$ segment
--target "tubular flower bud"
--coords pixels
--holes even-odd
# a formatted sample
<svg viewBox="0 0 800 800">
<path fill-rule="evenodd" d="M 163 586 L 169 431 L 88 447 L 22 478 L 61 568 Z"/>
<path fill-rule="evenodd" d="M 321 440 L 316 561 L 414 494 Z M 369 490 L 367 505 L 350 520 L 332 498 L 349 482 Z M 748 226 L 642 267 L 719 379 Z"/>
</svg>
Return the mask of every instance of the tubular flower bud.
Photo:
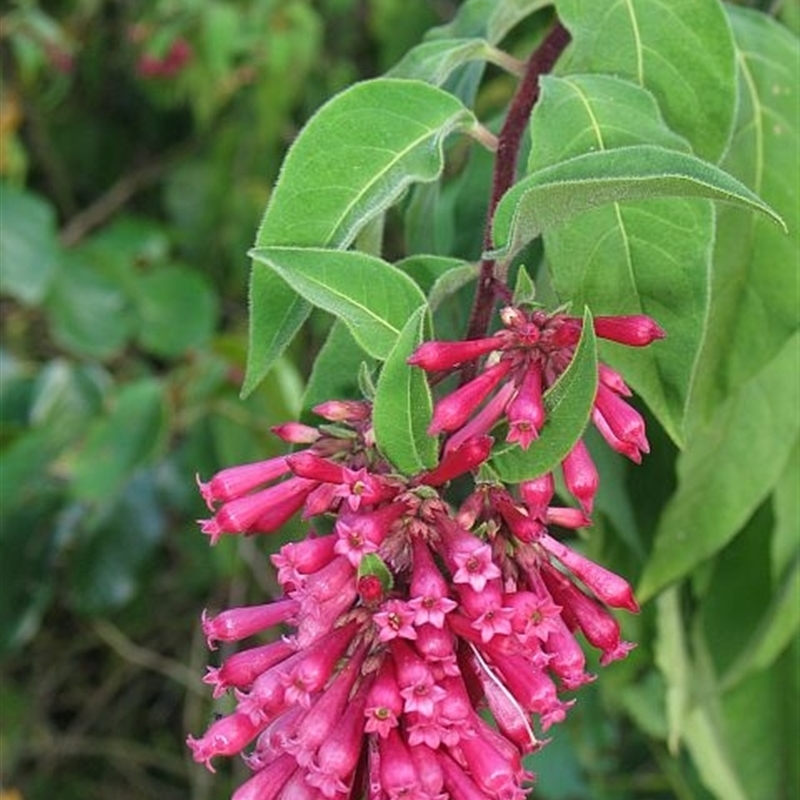
<svg viewBox="0 0 800 800">
<path fill-rule="evenodd" d="M 462 426 L 471 415 L 474 410 L 492 391 L 508 373 L 512 366 L 510 361 L 500 361 L 466 384 L 445 397 L 436 404 L 431 422 L 428 431 L 431 436 L 444 431 L 452 431 Z"/>
<path fill-rule="evenodd" d="M 447 370 L 486 355 L 502 346 L 504 339 L 500 335 L 489 338 L 451 342 L 432 341 L 422 344 L 408 359 L 408 363 L 428 371 L 434 371 Z"/>
<path fill-rule="evenodd" d="M 624 345 L 637 347 L 646 346 L 657 340 L 664 338 L 666 334 L 662 328 L 653 320 L 649 317 L 644 315 L 631 315 L 627 316 L 599 316 L 594 318 L 594 328 L 597 335 L 601 337 Z"/>
</svg>

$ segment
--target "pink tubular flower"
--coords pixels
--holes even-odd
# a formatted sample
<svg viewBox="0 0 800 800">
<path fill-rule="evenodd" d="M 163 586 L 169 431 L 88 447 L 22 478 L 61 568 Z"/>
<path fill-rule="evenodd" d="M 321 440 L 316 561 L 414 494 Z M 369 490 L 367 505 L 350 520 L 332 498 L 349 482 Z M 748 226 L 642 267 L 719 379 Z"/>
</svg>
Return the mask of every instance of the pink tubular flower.
<svg viewBox="0 0 800 800">
<path fill-rule="evenodd" d="M 452 431 L 462 426 L 471 415 L 474 410 L 490 393 L 508 373 L 512 366 L 511 361 L 501 361 L 487 369 L 479 376 L 442 399 L 436 404 L 431 422 L 428 429 L 429 435 L 435 435 L 444 431 Z"/>
<path fill-rule="evenodd" d="M 285 456 L 280 456 L 269 460 L 246 464 L 222 470 L 205 483 L 198 480 L 198 486 L 207 505 L 212 511 L 215 504 L 222 503 L 239 498 L 260 486 L 270 482 L 287 473 L 289 469 Z"/>
<path fill-rule="evenodd" d="M 437 467 L 422 474 L 418 477 L 419 483 L 429 486 L 439 486 L 467 472 L 477 469 L 489 456 L 494 441 L 491 437 L 484 435 L 478 435 L 445 453 L 444 457 Z"/>
<path fill-rule="evenodd" d="M 504 341 L 500 335 L 483 339 L 452 342 L 427 342 L 421 345 L 408 360 L 408 364 L 420 367 L 427 371 L 437 371 L 450 369 L 466 362 L 472 361 L 501 347 Z"/>
<path fill-rule="evenodd" d="M 631 315 L 629 316 L 601 316 L 595 317 L 593 323 L 596 334 L 601 337 L 624 345 L 639 347 L 648 345 L 657 340 L 664 338 L 666 335 L 663 329 L 649 317 L 644 315 Z"/>
<path fill-rule="evenodd" d="M 527 450 L 532 442 L 537 438 L 545 420 L 545 411 L 542 394 L 542 375 L 538 368 L 530 367 L 525 373 L 516 396 L 510 403 L 507 410 L 509 425 L 508 442 L 518 442 L 522 450 Z"/>
<path fill-rule="evenodd" d="M 214 649 L 214 643 L 220 641 L 230 642 L 241 640 L 280 623 L 288 621 L 299 610 L 299 604 L 296 600 L 287 599 L 258 606 L 242 607 L 225 611 L 214 617 L 209 617 L 204 611 L 202 617 L 202 628 L 210 649 Z"/>
<path fill-rule="evenodd" d="M 216 756 L 228 756 L 236 754 L 252 741 L 264 726 L 253 722 L 247 714 L 236 713 L 220 719 L 214 723 L 200 739 L 189 736 L 186 741 L 192 751 L 193 759 L 199 763 L 205 763 L 210 771 L 215 771 L 210 760 Z"/>
<path fill-rule="evenodd" d="M 578 440 L 571 451 L 562 462 L 562 468 L 565 482 L 568 490 L 579 502 L 586 514 L 591 514 L 594 500 L 599 484 L 599 478 L 597 470 L 585 445 L 582 440 Z"/>
<path fill-rule="evenodd" d="M 626 581 L 558 541 L 547 529 L 585 527 L 597 487 L 596 472 L 580 441 L 563 462 L 565 484 L 582 507 L 552 506 L 556 483 L 551 472 L 513 487 L 471 475 L 490 458 L 493 439 L 487 433 L 503 413 L 523 420 L 523 401 L 511 412 L 511 398 L 530 397 L 531 382 L 548 388 L 568 364 L 581 330 L 569 317 L 512 309 L 505 316 L 507 330 L 469 350 L 474 361 L 490 353 L 494 365 L 437 405 L 443 430 L 455 431 L 442 443 L 440 464 L 412 476 L 401 476 L 377 448 L 368 403 L 338 400 L 317 408 L 334 425 L 279 425 L 278 435 L 306 448 L 292 455 L 222 471 L 200 487 L 209 504 L 222 503 L 202 528 L 214 541 L 222 533 L 271 531 L 300 510 L 310 529 L 306 539 L 284 544 L 272 558 L 283 594 L 272 602 L 230 609 L 201 619 L 209 647 L 265 635 L 274 641 L 254 644 L 230 655 L 203 678 L 217 698 L 230 690 L 235 707 L 199 737 L 186 740 L 194 758 L 211 769 L 214 757 L 241 754 L 253 774 L 233 795 L 235 800 L 524 800 L 529 775 L 522 767 L 522 756 L 546 744 L 536 734 L 563 720 L 573 702 L 562 695 L 591 680 L 576 633 L 600 650 L 602 665 L 625 656 L 632 645 L 620 640 L 620 626 L 605 607 L 639 610 Z M 602 381 L 596 413 L 615 442 L 640 454 L 643 441 L 623 409 L 621 383 L 608 373 Z M 462 364 L 463 348 L 425 349 L 415 363 Z M 462 504 L 457 511 L 447 499 L 454 478 Z M 289 627 L 280 639 L 275 625 Z"/>
</svg>

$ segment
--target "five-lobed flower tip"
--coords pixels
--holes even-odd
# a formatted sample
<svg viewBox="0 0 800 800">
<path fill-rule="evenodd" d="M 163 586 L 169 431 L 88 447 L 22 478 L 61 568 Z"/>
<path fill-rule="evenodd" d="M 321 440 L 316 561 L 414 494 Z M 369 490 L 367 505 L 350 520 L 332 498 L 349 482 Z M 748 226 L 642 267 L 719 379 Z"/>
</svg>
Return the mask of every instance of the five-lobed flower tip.
<svg viewBox="0 0 800 800">
<path fill-rule="evenodd" d="M 201 617 L 208 646 L 243 644 L 204 676 L 216 698 L 231 692 L 235 706 L 198 738 L 187 738 L 194 758 L 213 770 L 214 758 L 241 754 L 253 774 L 232 795 L 236 800 L 524 800 L 533 775 L 524 768 L 521 757 L 544 746 L 543 733 L 564 720 L 576 699 L 571 694 L 595 677 L 587 671 L 581 639 L 599 651 L 601 666 L 626 656 L 633 645 L 625 641 L 613 609 L 639 612 L 628 582 L 563 541 L 558 534 L 590 526 L 600 477 L 585 443 L 577 440 L 562 462 L 563 484 L 577 505 L 559 506 L 552 472 L 509 487 L 482 475 L 502 425 L 507 425 L 506 440 L 524 449 L 533 447 L 548 423 L 546 393 L 570 363 L 580 336 L 580 319 L 508 306 L 501 315 L 505 328 L 493 336 L 467 342 L 426 342 L 408 361 L 413 365 L 439 374 L 485 358 L 477 377 L 437 401 L 429 431 L 445 434 L 439 465 L 413 476 L 398 475 L 377 448 L 368 401 L 328 401 L 314 410 L 327 421 L 318 427 L 290 422 L 273 429 L 282 440 L 300 448 L 292 454 L 223 470 L 199 487 L 213 515 L 200 525 L 215 544 L 222 535 L 271 533 L 299 512 L 312 527 L 306 539 L 285 544 L 272 556 L 282 597 Z M 610 446 L 637 462 L 649 448 L 641 416 L 624 400 L 631 392 L 619 374 L 602 364 L 592 419 Z M 597 317 L 596 333 L 620 344 L 643 347 L 664 334 L 648 317 Z M 458 506 L 450 500 L 452 481 L 460 485 Z"/>
</svg>

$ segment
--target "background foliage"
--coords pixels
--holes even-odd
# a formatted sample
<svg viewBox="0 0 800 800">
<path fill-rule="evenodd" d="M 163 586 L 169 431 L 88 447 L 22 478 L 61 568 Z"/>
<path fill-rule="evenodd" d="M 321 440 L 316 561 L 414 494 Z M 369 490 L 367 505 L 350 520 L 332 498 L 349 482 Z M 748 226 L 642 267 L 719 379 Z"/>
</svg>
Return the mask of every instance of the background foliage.
<svg viewBox="0 0 800 800">
<path fill-rule="evenodd" d="M 224 542 L 210 551 L 192 521 L 203 514 L 193 475 L 280 452 L 268 429 L 331 395 L 352 394 L 360 363 L 387 359 L 376 422 L 390 442 L 402 410 L 390 405 L 404 355 L 423 332 L 418 299 L 435 285 L 434 298 L 465 298 L 442 305 L 434 320 L 440 337 L 464 332 L 473 270 L 459 259 L 479 257 L 492 159 L 448 136 L 472 117 L 444 86 L 492 126 L 515 85 L 500 70 L 477 68 L 498 46 L 524 59 L 538 41 L 550 13 L 543 3 L 508 3 L 509 17 L 488 13 L 493 4 L 411 0 L 257 0 L 132 4 L 78 0 L 53 4 L 18 2 L 0 17 L 3 81 L 0 99 L 0 258 L 2 265 L 0 602 L 2 799 L 226 797 L 227 784 L 186 761 L 184 733 L 203 729 L 213 712 L 199 681 L 205 659 L 197 622 L 200 608 L 236 605 L 275 590 L 263 547 L 250 540 Z M 751 210 L 675 198 L 596 208 L 558 229 L 508 203 L 497 222 L 531 265 L 542 259 L 532 235 L 543 229 L 554 283 L 536 275 L 539 294 L 591 301 L 593 313 L 645 310 L 671 332 L 659 361 L 604 350 L 603 357 L 623 367 L 651 411 L 652 454 L 638 471 L 606 455 L 599 518 L 588 545 L 593 555 L 638 581 L 645 608 L 626 634 L 641 646 L 586 693 L 569 721 L 533 764 L 543 800 L 663 798 L 787 800 L 796 794 L 798 577 L 797 130 L 797 38 L 766 15 L 695 0 L 641 8 L 642 36 L 657 36 L 660 50 L 642 53 L 622 45 L 631 21 L 601 14 L 601 5 L 562 0 L 557 7 L 576 44 L 543 87 L 525 179 L 517 191 L 540 203 L 549 168 L 589 149 L 612 164 L 613 150 L 653 144 L 722 166 L 784 216 L 790 235 Z M 279 213 L 298 214 L 274 186 L 282 156 L 303 122 L 334 92 L 391 68 L 392 74 L 430 80 L 413 119 L 429 114 L 429 142 L 402 165 L 420 181 L 387 216 L 384 235 L 388 292 L 375 328 L 354 342 L 349 309 L 331 303 L 296 247 L 342 248 L 359 235 L 360 251 L 331 250 L 323 289 L 374 265 L 366 209 L 328 226 L 321 208 L 286 242 Z M 670 44 L 694 28 L 719 31 L 685 68 L 695 82 L 679 80 Z M 269 197 L 274 201 L 256 239 L 250 360 L 246 315 L 247 253 Z M 287 317 L 259 316 L 259 296 L 285 291 Z M 662 238 L 651 217 L 671 220 L 670 249 L 652 258 Z M 786 2 L 776 14 L 796 32 L 797 6 Z M 310 154 L 330 132 L 311 129 Z M 431 460 L 422 447 L 406 468 Z M 336 102 L 364 102 L 350 91 Z M 377 202 L 388 209 L 401 192 Z"/>
</svg>

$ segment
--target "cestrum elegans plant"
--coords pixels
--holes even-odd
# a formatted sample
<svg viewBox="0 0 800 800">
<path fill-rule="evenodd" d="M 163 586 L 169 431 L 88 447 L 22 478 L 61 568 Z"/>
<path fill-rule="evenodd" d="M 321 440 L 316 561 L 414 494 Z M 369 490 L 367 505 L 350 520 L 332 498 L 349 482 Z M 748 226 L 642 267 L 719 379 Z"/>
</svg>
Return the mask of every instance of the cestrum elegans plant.
<svg viewBox="0 0 800 800">
<path fill-rule="evenodd" d="M 300 132 L 285 160 L 252 249 L 251 342 L 245 393 L 255 388 L 316 307 L 335 319 L 311 375 L 303 419 L 274 428 L 288 452 L 261 462 L 229 467 L 199 484 L 210 514 L 200 525 L 212 544 L 227 536 L 268 536 L 299 515 L 308 532 L 270 555 L 282 593 L 262 603 L 202 614 L 208 647 L 239 645 L 203 678 L 217 698 L 229 694 L 233 704 L 201 736 L 188 738 L 193 757 L 213 770 L 217 759 L 241 755 L 252 772 L 233 800 L 524 800 L 542 749 L 600 668 L 625 658 L 634 646 L 621 632 L 640 607 L 626 578 L 588 556 L 604 464 L 618 455 L 637 465 L 649 451 L 644 407 L 679 444 L 708 302 L 707 256 L 717 201 L 781 221 L 748 187 L 717 165 L 735 125 L 733 100 L 706 93 L 715 80 L 736 91 L 733 34 L 747 29 L 748 15 L 712 2 L 680 2 L 681 13 L 660 23 L 642 8 L 633 51 L 622 46 L 633 22 L 607 19 L 619 7 L 600 3 L 470 1 L 449 25 L 434 30 L 386 76 L 353 85 L 325 104 Z M 483 120 L 473 111 L 489 63 L 503 71 L 508 103 Z M 468 221 L 477 201 L 486 221 L 482 231 Z M 665 75 L 664 59 L 685 78 L 673 86 Z M 498 49 L 510 37 L 523 54 Z M 689 104 L 686 91 L 709 101 Z"/>
</svg>

